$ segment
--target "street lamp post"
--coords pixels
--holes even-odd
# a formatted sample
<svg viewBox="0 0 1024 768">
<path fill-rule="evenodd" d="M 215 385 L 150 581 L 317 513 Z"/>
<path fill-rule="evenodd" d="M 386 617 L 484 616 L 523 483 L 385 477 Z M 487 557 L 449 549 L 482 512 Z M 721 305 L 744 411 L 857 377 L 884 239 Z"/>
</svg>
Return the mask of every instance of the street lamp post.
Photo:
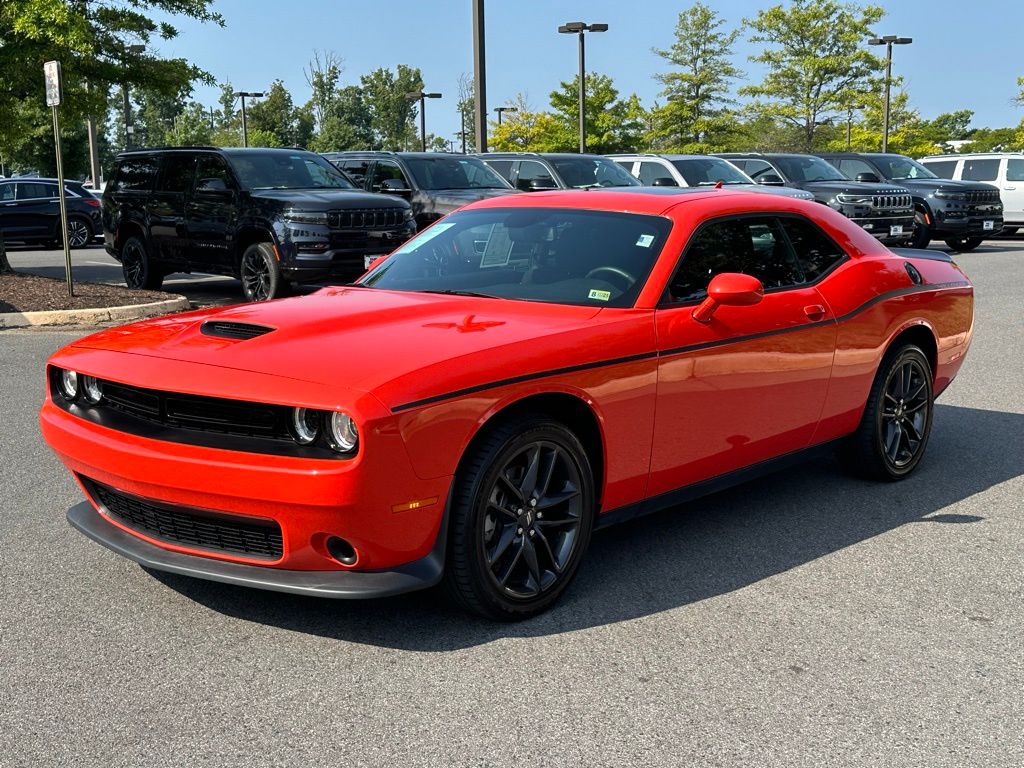
<svg viewBox="0 0 1024 768">
<path fill-rule="evenodd" d="M 442 98 L 442 93 L 430 93 L 422 91 L 407 92 L 406 97 L 412 100 L 419 100 L 420 104 L 421 140 L 422 152 L 427 152 L 427 145 L 425 121 L 425 100 L 429 98 Z"/>
<path fill-rule="evenodd" d="M 888 35 L 878 38 L 870 38 L 868 42 L 871 45 L 886 45 L 886 65 L 884 111 L 882 146 L 881 151 L 885 154 L 888 150 L 888 139 L 890 115 L 890 100 L 892 53 L 892 46 L 912 43 L 914 39 L 907 37 L 899 37 L 895 35 Z"/>
<path fill-rule="evenodd" d="M 585 50 L 584 33 L 588 31 L 593 32 L 604 32 L 608 30 L 608 24 L 601 23 L 589 24 L 582 22 L 569 22 L 558 27 L 558 32 L 565 34 L 578 34 L 579 64 L 579 105 L 578 109 L 579 115 L 579 145 L 581 154 L 586 152 L 585 103 Z"/>
<path fill-rule="evenodd" d="M 129 90 L 127 83 L 122 83 L 123 108 L 123 112 L 125 139 L 124 145 L 126 150 L 131 148 L 131 138 L 134 132 L 134 127 L 131 123 L 131 112 Z M 125 50 L 130 54 L 138 54 L 144 52 L 145 45 L 128 45 Z"/>
<path fill-rule="evenodd" d="M 500 106 L 494 108 L 498 116 L 497 122 L 499 126 L 502 124 L 502 116 L 504 112 L 517 112 L 519 108 L 511 106 Z"/>
<path fill-rule="evenodd" d="M 246 104 L 245 100 L 247 97 L 252 98 L 257 98 L 265 96 L 263 92 L 237 92 L 233 95 L 241 98 L 242 133 L 243 141 L 243 147 L 248 147 L 247 126 Z"/>
</svg>

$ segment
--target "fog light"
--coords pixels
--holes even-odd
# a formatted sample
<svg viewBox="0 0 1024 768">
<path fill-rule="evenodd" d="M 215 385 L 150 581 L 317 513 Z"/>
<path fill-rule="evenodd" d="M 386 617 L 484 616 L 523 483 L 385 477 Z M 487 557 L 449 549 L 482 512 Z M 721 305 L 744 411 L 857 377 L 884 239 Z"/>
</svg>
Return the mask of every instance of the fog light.
<svg viewBox="0 0 1024 768">
<path fill-rule="evenodd" d="M 357 554 L 353 546 L 348 542 L 340 537 L 332 536 L 326 540 L 326 546 L 330 555 L 339 562 L 345 565 L 354 565 L 357 560 Z"/>
<path fill-rule="evenodd" d="M 294 408 L 292 416 L 292 430 L 295 441 L 303 445 L 307 445 L 313 443 L 317 438 L 319 433 L 321 417 L 319 412 L 313 409 L 299 408 Z"/>
<path fill-rule="evenodd" d="M 94 406 L 101 402 L 103 396 L 101 382 L 94 377 L 90 376 L 82 376 L 82 387 L 86 401 Z"/>
<path fill-rule="evenodd" d="M 72 401 L 77 398 L 79 389 L 78 374 L 74 371 L 65 369 L 61 371 L 60 380 L 60 390 L 63 397 L 68 401 Z"/>
</svg>

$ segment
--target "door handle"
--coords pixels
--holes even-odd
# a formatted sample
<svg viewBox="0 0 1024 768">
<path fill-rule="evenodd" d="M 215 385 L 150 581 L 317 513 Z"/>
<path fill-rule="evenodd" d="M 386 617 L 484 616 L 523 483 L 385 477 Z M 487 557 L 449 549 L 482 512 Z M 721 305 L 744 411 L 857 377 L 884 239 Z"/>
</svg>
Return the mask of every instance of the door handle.
<svg viewBox="0 0 1024 768">
<path fill-rule="evenodd" d="M 803 310 L 808 319 L 812 321 L 820 320 L 826 315 L 826 310 L 824 306 L 815 304 L 817 305 L 809 305 L 804 307 Z"/>
<path fill-rule="evenodd" d="M 10 203 L 6 203 L 5 202 L 4 207 L 13 207 L 17 205 L 17 203 L 16 202 L 12 202 Z"/>
<path fill-rule="evenodd" d="M 1013 191 L 1011 190 L 1016 190 L 1016 186 L 1004 186 L 1003 189 Z"/>
</svg>

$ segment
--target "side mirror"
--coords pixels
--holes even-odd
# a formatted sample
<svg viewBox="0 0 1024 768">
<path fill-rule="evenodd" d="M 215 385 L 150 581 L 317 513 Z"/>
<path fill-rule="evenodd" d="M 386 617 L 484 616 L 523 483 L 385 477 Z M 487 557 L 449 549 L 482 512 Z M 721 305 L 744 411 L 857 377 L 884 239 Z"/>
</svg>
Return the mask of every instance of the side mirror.
<svg viewBox="0 0 1024 768">
<path fill-rule="evenodd" d="M 679 187 L 678 183 L 673 178 L 669 177 L 658 177 L 653 180 L 652 186 L 657 187 Z"/>
<path fill-rule="evenodd" d="M 405 194 L 411 194 L 413 190 L 409 188 L 404 180 L 391 178 L 383 180 L 380 185 L 379 190 L 381 193 L 402 195 Z"/>
<path fill-rule="evenodd" d="M 775 174 L 768 173 L 762 175 L 757 179 L 757 183 L 761 185 L 774 186 L 783 186 L 785 183 L 781 177 Z"/>
<path fill-rule="evenodd" d="M 553 179 L 547 178 L 536 178 L 529 181 L 528 191 L 540 191 L 558 189 L 557 184 Z"/>
<path fill-rule="evenodd" d="M 858 182 L 871 183 L 880 183 L 881 180 L 877 174 L 869 172 L 858 173 L 855 180 Z"/>
<path fill-rule="evenodd" d="M 721 273 L 712 278 L 708 286 L 707 292 L 708 296 L 691 314 L 694 319 L 702 323 L 708 323 L 719 305 L 734 306 L 750 306 L 758 303 L 763 299 L 764 289 L 761 281 L 752 276 L 740 273 Z"/>
<path fill-rule="evenodd" d="M 227 196 L 232 193 L 222 178 L 211 177 L 200 179 L 196 187 L 196 192 L 199 193 L 214 196 Z"/>
</svg>

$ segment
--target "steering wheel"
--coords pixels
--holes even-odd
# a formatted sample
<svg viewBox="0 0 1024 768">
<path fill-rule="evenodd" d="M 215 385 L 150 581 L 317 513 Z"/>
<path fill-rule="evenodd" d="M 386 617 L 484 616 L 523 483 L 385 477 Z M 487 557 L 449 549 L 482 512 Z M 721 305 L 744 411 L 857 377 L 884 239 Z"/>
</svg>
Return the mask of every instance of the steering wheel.
<svg viewBox="0 0 1024 768">
<path fill-rule="evenodd" d="M 585 276 L 586 279 L 592 278 L 602 273 L 608 273 L 625 281 L 625 285 L 623 286 L 623 290 L 627 290 L 636 282 L 636 278 L 621 268 L 614 266 L 600 266 L 589 271 Z"/>
</svg>

